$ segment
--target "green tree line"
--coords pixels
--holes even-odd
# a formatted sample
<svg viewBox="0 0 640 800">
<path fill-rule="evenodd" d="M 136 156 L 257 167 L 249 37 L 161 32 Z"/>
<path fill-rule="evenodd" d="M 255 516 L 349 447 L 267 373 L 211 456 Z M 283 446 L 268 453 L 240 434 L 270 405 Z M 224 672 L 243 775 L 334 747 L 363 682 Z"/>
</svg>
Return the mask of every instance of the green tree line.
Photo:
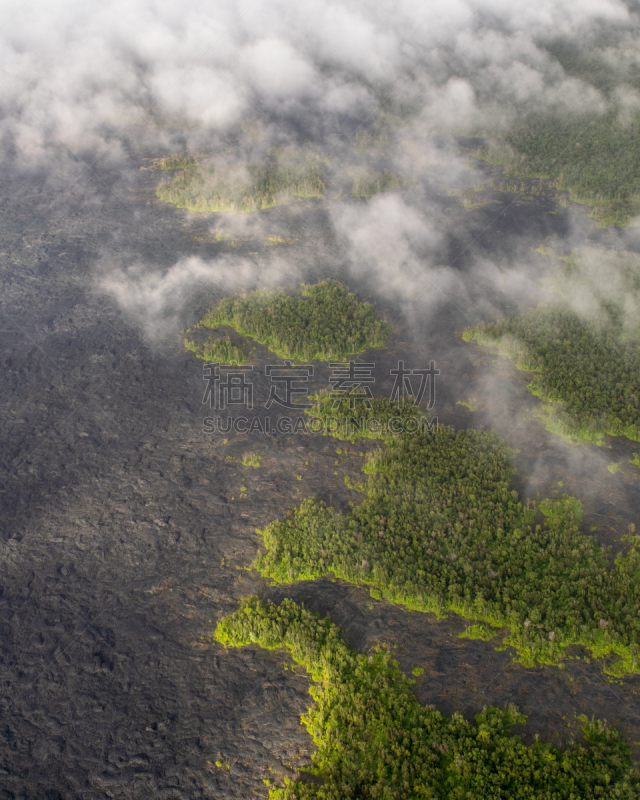
<svg viewBox="0 0 640 800">
<path fill-rule="evenodd" d="M 640 343 L 637 336 L 629 336 L 623 329 L 622 309 L 611 303 L 603 303 L 600 319 L 588 322 L 570 309 L 560 305 L 543 304 L 530 313 L 471 328 L 464 332 L 463 339 L 481 344 L 497 346 L 503 355 L 514 359 L 520 369 L 536 373 L 529 386 L 530 392 L 555 405 L 547 423 L 550 429 L 577 440 L 599 440 L 604 434 L 625 436 L 633 440 L 640 440 Z"/>
<path fill-rule="evenodd" d="M 582 510 L 579 501 L 570 497 L 543 501 L 536 510 L 523 504 L 509 486 L 513 472 L 508 451 L 495 433 L 439 426 L 437 432 L 405 433 L 387 438 L 386 449 L 367 461 L 363 503 L 343 513 L 317 499 L 309 499 L 261 532 L 265 546 L 253 566 L 278 583 L 315 579 L 330 573 L 349 582 L 370 585 L 372 594 L 417 610 L 443 615 L 450 611 L 511 632 L 505 642 L 516 647 L 522 664 L 557 663 L 571 644 L 584 645 L 595 657 L 616 653 L 620 658 L 607 671 L 619 675 L 640 670 L 640 537 L 629 536 L 628 550 L 612 563 L 595 538 L 582 532 Z"/>
<path fill-rule="evenodd" d="M 431 706 L 423 707 L 415 700 L 411 686 L 388 651 L 380 648 L 369 656 L 359 655 L 347 645 L 334 623 L 287 599 L 278 606 L 250 597 L 237 612 L 219 621 L 214 639 L 232 648 L 254 644 L 267 649 L 285 648 L 316 682 L 309 690 L 314 702 L 302 719 L 317 747 L 310 771 L 318 782 L 285 779 L 285 788 L 270 789 L 270 800 L 344 800 L 351 797 L 366 800 L 462 800 L 481 797 L 491 800 L 582 800 L 601 799 L 632 800 L 639 797 L 639 770 L 632 769 L 629 750 L 619 733 L 602 722 L 581 717 L 584 743 L 572 743 L 564 751 L 539 741 L 527 747 L 509 728 L 527 719 L 512 706 L 505 710 L 487 707 L 470 722 L 458 713 L 448 718 Z"/>
</svg>

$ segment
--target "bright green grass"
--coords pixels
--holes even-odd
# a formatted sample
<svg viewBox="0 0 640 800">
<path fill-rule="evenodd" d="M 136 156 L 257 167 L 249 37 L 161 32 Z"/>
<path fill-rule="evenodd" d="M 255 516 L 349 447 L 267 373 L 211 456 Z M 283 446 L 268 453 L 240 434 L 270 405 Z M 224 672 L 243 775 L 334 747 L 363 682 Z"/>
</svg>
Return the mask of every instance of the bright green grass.
<svg viewBox="0 0 640 800">
<path fill-rule="evenodd" d="M 278 606 L 251 598 L 234 614 L 219 621 L 214 638 L 229 647 L 256 645 L 269 649 L 285 649 L 316 681 L 309 690 L 314 702 L 302 719 L 316 746 L 311 773 L 322 779 L 320 784 L 285 779 L 285 788 L 270 788 L 270 800 L 344 800 L 349 797 L 370 800 L 467 800 L 473 798 L 516 800 L 587 800 L 591 798 L 630 800 L 640 797 L 638 786 L 639 772 L 632 769 L 629 750 L 618 732 L 598 721 L 580 718 L 585 744 L 571 744 L 563 751 L 541 741 L 529 746 L 510 733 L 510 727 L 527 719 L 512 706 L 507 710 L 486 707 L 471 723 L 457 713 L 448 718 L 431 706 L 423 707 L 415 700 L 411 686 L 388 651 L 381 649 L 369 656 L 359 655 L 346 644 L 335 624 L 286 599 Z"/>
<path fill-rule="evenodd" d="M 481 624 L 474 625 L 471 625 L 458 635 L 458 638 L 467 638 L 473 640 L 489 641 L 497 636 L 498 632 Z"/>
<path fill-rule="evenodd" d="M 380 319 L 373 305 L 361 301 L 342 284 L 334 280 L 328 280 L 317 284 L 304 286 L 300 295 L 291 295 L 282 290 L 257 290 L 244 296 L 227 297 L 201 321 L 200 326 L 215 328 L 226 326 L 234 328 L 237 332 L 269 347 L 271 351 L 284 358 L 304 361 L 311 360 L 336 360 L 383 344 L 392 327 Z"/>
<path fill-rule="evenodd" d="M 372 596 L 442 616 L 451 611 L 468 619 L 511 630 L 505 642 L 514 646 L 522 664 L 557 663 L 571 644 L 582 644 L 596 657 L 612 654 L 621 658 L 606 670 L 614 676 L 640 670 L 640 539 L 629 536 L 629 551 L 617 558 L 613 567 L 595 538 L 582 532 L 582 507 L 577 499 L 565 496 L 539 504 L 545 524 L 535 524 L 534 511 L 521 503 L 508 483 L 513 474 L 509 453 L 494 433 L 473 430 L 459 431 L 441 425 L 436 432 L 388 436 L 386 449 L 371 458 L 365 468 L 364 501 L 343 514 L 320 500 L 308 499 L 288 515 L 261 531 L 265 547 L 253 566 L 277 583 L 317 579 L 330 573 L 348 582 L 370 586 Z"/>
</svg>

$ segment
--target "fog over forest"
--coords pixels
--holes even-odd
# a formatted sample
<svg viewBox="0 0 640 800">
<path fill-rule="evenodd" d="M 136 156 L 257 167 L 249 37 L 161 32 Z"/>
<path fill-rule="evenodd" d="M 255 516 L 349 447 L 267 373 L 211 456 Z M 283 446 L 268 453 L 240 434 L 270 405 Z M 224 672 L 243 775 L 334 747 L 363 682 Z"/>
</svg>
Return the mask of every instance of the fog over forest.
<svg viewBox="0 0 640 800">
<path fill-rule="evenodd" d="M 10 0 L 0 8 L 0 367 L 0 799 L 310 798 L 640 797 L 640 183 L 640 4 L 634 0 L 543 0 L 529 5 L 505 1 L 223 0 L 216 3 Z M 291 418 L 349 422 L 357 403 L 334 401 L 335 357 L 372 368 L 365 434 L 280 427 Z M 212 364 L 251 378 L 248 408 L 221 411 L 204 380 Z M 274 392 L 276 366 L 308 370 L 295 405 Z M 393 406 L 402 364 L 415 402 L 416 375 L 432 370 L 422 404 Z M 423 425 L 389 433 L 388 421 Z"/>
</svg>

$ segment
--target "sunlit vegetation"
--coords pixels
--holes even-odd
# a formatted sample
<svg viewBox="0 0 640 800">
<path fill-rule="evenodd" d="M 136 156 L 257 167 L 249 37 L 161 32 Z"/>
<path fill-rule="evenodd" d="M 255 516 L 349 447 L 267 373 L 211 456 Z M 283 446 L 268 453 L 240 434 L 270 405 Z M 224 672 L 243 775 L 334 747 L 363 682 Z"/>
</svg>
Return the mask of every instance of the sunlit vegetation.
<svg viewBox="0 0 640 800">
<path fill-rule="evenodd" d="M 282 148 L 272 152 L 267 160 L 257 163 L 223 165 L 210 161 L 201 165 L 193 165 L 176 174 L 172 180 L 161 183 L 157 189 L 157 195 L 160 200 L 174 204 L 178 207 L 200 212 L 252 212 L 278 205 L 293 197 L 322 197 L 326 191 L 322 176 L 325 160 L 311 153 L 301 152 L 292 148 Z"/>
<path fill-rule="evenodd" d="M 491 639 L 495 638 L 498 632 L 489 628 L 482 624 L 476 624 L 468 627 L 458 635 L 458 638 L 466 638 L 474 640 L 490 641 Z"/>
<path fill-rule="evenodd" d="M 169 157 L 165 157 L 160 163 L 160 168 L 164 170 L 178 170 L 196 166 L 196 162 L 194 158 L 190 156 L 173 156 Z"/>
<path fill-rule="evenodd" d="M 413 405 L 413 399 L 409 398 L 403 405 L 391 404 L 387 400 L 373 397 L 369 398 L 357 391 L 353 393 L 351 399 L 342 399 L 333 396 L 329 390 L 324 390 L 310 398 L 314 403 L 313 407 L 305 411 L 312 419 L 308 424 L 313 431 L 313 418 L 323 421 L 321 428 L 326 434 L 341 440 L 354 442 L 359 437 L 385 440 L 404 430 L 409 429 L 413 431 L 430 429 L 431 419 L 425 416 L 420 408 Z M 380 450 L 376 463 L 376 469 L 380 468 L 386 457 Z M 373 462 L 368 462 L 364 470 L 373 469 Z M 336 450 L 339 455 L 342 450 Z"/>
<path fill-rule="evenodd" d="M 259 468 L 264 457 L 263 455 L 256 453 L 248 453 L 243 456 L 241 463 L 245 466 L 248 466 L 256 468 Z"/>
<path fill-rule="evenodd" d="M 468 401 L 457 401 L 456 404 L 462 406 L 466 408 L 470 411 L 476 411 L 478 407 L 476 398 L 472 398 Z"/>
<path fill-rule="evenodd" d="M 398 175 L 387 171 L 381 173 L 370 168 L 360 167 L 354 167 L 347 172 L 353 179 L 351 194 L 355 197 L 367 197 L 371 195 L 389 190 L 407 188 L 415 185 L 416 181 L 414 177 Z"/>
<path fill-rule="evenodd" d="M 599 318 L 592 323 L 585 322 L 577 313 L 561 305 L 542 305 L 530 313 L 471 328 L 462 335 L 465 340 L 498 347 L 502 355 L 514 359 L 520 369 L 537 373 L 528 387 L 533 394 L 554 405 L 541 413 L 549 430 L 577 441 L 598 441 L 604 435 L 623 435 L 634 440 L 640 440 L 640 346 L 636 336 L 631 336 L 624 330 L 622 309 L 611 303 L 602 303 Z"/>
<path fill-rule="evenodd" d="M 572 742 L 563 750 L 538 741 L 528 746 L 509 731 L 513 725 L 527 720 L 513 705 L 506 710 L 487 707 L 470 722 L 458 713 L 449 718 L 431 706 L 423 707 L 416 700 L 411 689 L 412 680 L 407 680 L 387 650 L 380 648 L 368 656 L 355 653 L 345 642 L 336 625 L 287 599 L 278 606 L 250 597 L 236 613 L 219 621 L 214 638 L 229 647 L 256 645 L 269 649 L 285 649 L 317 682 L 308 689 L 315 702 L 302 719 L 317 748 L 309 771 L 316 781 L 283 779 L 286 786 L 270 788 L 270 800 L 343 800 L 350 797 L 371 800 L 389 800 L 491 798 L 542 800 L 602 798 L 638 799 L 638 771 L 632 768 L 629 749 L 618 732 L 599 721 L 579 718 L 585 742 Z"/>
<path fill-rule="evenodd" d="M 578 500 L 569 497 L 541 502 L 537 511 L 521 503 L 509 484 L 512 473 L 509 454 L 495 433 L 474 430 L 458 431 L 441 425 L 435 433 L 408 433 L 386 438 L 387 448 L 369 458 L 364 471 L 368 474 L 362 503 L 343 513 L 317 499 L 308 499 L 282 519 L 261 531 L 265 547 L 253 566 L 278 583 L 316 579 L 329 573 L 349 582 L 369 585 L 373 596 L 441 616 L 451 611 L 471 620 L 511 631 L 505 642 L 516 647 L 522 664 L 557 663 L 570 644 L 583 644 L 596 657 L 614 653 L 621 658 L 606 670 L 617 675 L 640 670 L 640 537 L 628 536 L 628 550 L 612 564 L 594 537 L 582 534 L 582 509 Z M 536 524 L 536 512 L 545 523 Z"/>
<path fill-rule="evenodd" d="M 334 280 L 328 280 L 317 284 L 304 286 L 300 295 L 291 295 L 282 290 L 258 290 L 243 296 L 227 297 L 201 321 L 200 326 L 215 328 L 228 325 L 241 334 L 268 346 L 271 351 L 286 359 L 305 360 L 334 360 L 372 348 L 382 346 L 392 327 L 379 318 L 373 305 L 361 301 L 342 284 Z"/>
<path fill-rule="evenodd" d="M 217 362 L 221 364 L 235 364 L 239 366 L 245 364 L 250 355 L 249 348 L 244 344 L 235 342 L 228 337 L 217 339 L 210 339 L 201 345 L 192 340 L 185 338 L 184 343 L 185 348 L 194 353 L 197 357 L 210 362 Z"/>
</svg>

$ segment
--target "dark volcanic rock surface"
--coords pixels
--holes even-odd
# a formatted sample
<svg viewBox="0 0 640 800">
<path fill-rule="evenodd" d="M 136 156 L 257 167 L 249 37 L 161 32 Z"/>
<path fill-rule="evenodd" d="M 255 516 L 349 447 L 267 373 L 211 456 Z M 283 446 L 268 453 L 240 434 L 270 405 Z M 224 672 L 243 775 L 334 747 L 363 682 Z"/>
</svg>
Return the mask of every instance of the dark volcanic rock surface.
<svg viewBox="0 0 640 800">
<path fill-rule="evenodd" d="M 284 669 L 285 655 L 250 649 L 226 652 L 206 641 L 220 616 L 235 609 L 241 597 L 255 592 L 276 599 L 288 595 L 333 618 L 360 652 L 382 640 L 395 645 L 403 668 L 425 667 L 425 675 L 414 688 L 420 701 L 472 715 L 488 704 L 515 702 L 531 718 L 526 733 L 565 741 L 574 713 L 594 714 L 619 725 L 632 742 L 640 739 L 638 681 L 607 684 L 598 664 L 570 663 L 566 669 L 524 670 L 491 644 L 455 639 L 465 624 L 456 618 L 441 622 L 370 600 L 365 591 L 326 580 L 276 589 L 248 570 L 261 540 L 255 531 L 311 495 L 343 506 L 359 497 L 345 488 L 344 475 L 359 476 L 363 452 L 376 444 L 344 445 L 324 437 L 229 435 L 229 443 L 202 432 L 202 364 L 183 350 L 173 321 L 152 340 L 97 287 L 96 276 L 112 265 L 148 263 L 160 274 L 182 256 L 226 257 L 221 243 L 194 241 L 204 220 L 149 201 L 155 175 L 132 169 L 87 177 L 80 171 L 56 182 L 37 176 L 3 177 L 0 424 L 2 444 L 0 622 L 0 798 L 244 798 L 268 794 L 262 780 L 270 772 L 293 774 L 314 749 L 298 718 L 309 703 L 306 676 Z M 621 532 L 637 508 L 637 479 L 610 475 L 589 449 L 579 462 L 560 444 L 534 426 L 505 426 L 504 436 L 520 450 L 518 487 L 524 492 L 550 492 L 560 479 L 583 503 L 604 541 Z M 436 317 L 403 325 L 400 313 L 371 287 L 349 277 L 350 286 L 374 297 L 400 323 L 386 350 L 364 355 L 388 370 L 399 359 L 436 359 L 443 373 L 436 409 L 442 423 L 487 424 L 454 405 L 490 358 L 456 342 L 455 333 L 466 325 L 465 311 L 445 302 Z M 277 256 L 288 261 L 297 280 L 344 275 L 346 265 L 321 202 L 264 212 L 265 225 L 276 223 L 298 241 Z M 550 235 L 567 222 L 531 205 L 507 207 L 503 218 L 489 229 L 498 207 L 468 217 L 463 237 L 456 219 L 446 249 L 456 254 L 469 242 L 506 257 L 528 224 L 535 236 Z M 214 300 L 210 289 L 194 284 L 192 297 L 177 312 L 184 325 L 193 323 Z M 273 359 L 260 347 L 255 357 L 258 406 L 267 398 L 263 366 Z M 512 412 L 528 399 L 525 377 L 510 373 Z M 272 258 L 270 249 L 247 238 L 233 253 L 248 258 Z M 241 466 L 240 459 L 250 450 L 265 455 L 260 469 Z M 326 367 L 318 366 L 316 389 L 326 384 Z"/>
</svg>

